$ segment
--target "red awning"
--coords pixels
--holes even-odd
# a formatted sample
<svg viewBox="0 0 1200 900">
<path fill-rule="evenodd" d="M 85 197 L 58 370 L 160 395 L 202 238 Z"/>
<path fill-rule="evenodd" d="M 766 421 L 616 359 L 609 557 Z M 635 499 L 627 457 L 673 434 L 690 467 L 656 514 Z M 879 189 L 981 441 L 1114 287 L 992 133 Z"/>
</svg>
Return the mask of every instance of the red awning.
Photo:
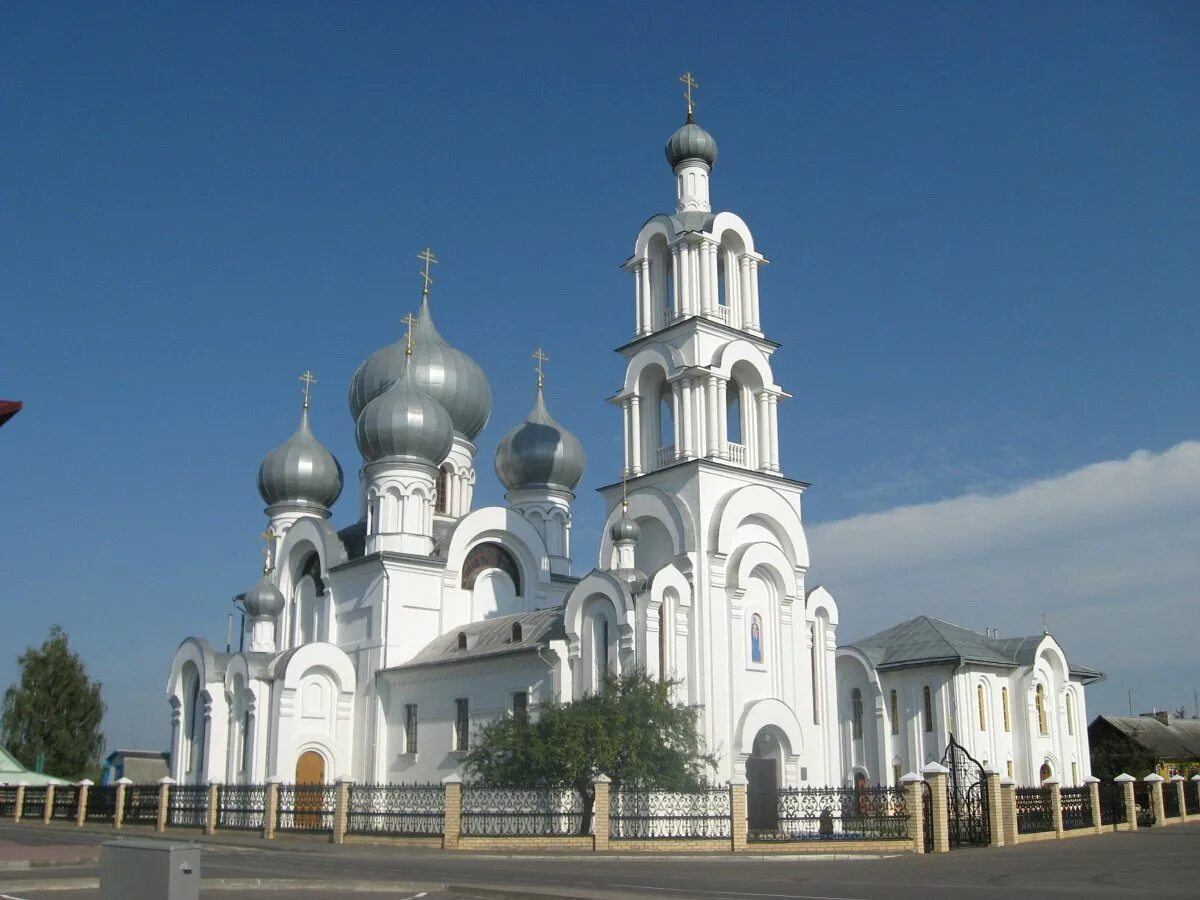
<svg viewBox="0 0 1200 900">
<path fill-rule="evenodd" d="M 0 400 L 0 427 L 18 413 L 24 407 L 21 401 L 8 401 Z"/>
</svg>

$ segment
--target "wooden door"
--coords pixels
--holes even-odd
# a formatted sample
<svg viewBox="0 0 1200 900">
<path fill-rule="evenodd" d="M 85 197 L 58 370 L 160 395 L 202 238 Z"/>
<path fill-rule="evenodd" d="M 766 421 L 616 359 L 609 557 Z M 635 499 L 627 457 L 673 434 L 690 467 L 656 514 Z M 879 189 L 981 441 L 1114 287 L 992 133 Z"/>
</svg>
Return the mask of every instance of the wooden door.
<svg viewBox="0 0 1200 900">
<path fill-rule="evenodd" d="M 313 830 L 319 825 L 323 793 L 321 789 L 325 782 L 325 765 L 323 757 L 315 751 L 307 751 L 299 757 L 296 767 L 295 825 L 299 829 Z"/>
</svg>

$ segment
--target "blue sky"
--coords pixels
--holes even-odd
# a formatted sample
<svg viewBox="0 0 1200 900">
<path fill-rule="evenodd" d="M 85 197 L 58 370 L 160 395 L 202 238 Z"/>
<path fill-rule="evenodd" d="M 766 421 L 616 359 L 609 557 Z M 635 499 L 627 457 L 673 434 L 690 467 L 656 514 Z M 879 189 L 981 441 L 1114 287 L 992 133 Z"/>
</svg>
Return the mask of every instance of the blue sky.
<svg viewBox="0 0 1200 900">
<path fill-rule="evenodd" d="M 779 383 L 795 395 L 780 411 L 784 471 L 807 482 L 815 577 L 842 603 L 842 636 L 855 637 L 920 611 L 1013 633 L 1037 630 L 1043 610 L 1072 655 L 1111 674 L 1091 695 L 1092 711 L 1122 712 L 1131 687 L 1140 707 L 1192 705 L 1200 561 L 1197 361 L 1200 266 L 1200 12 L 1194 4 L 688 4 L 6 4 L 0 12 L 0 185 L 0 397 L 24 400 L 27 409 L 0 431 L 0 558 L 4 571 L 0 686 L 16 677 L 15 657 L 60 622 L 106 691 L 112 744 L 165 744 L 164 683 L 174 646 L 193 632 L 223 644 L 229 598 L 256 579 L 263 517 L 253 481 L 260 458 L 295 428 L 302 370 L 316 372 L 313 427 L 351 474 L 359 464 L 345 394 L 353 370 L 372 350 L 394 339 L 419 297 L 417 250 L 429 244 L 439 254 L 433 305 L 441 333 L 482 363 L 496 394 L 491 422 L 480 437 L 480 504 L 502 497 L 489 463 L 497 440 L 532 404 L 532 349 L 548 350 L 548 405 L 583 440 L 590 462 L 576 509 L 576 569 L 592 565 L 601 509 L 592 489 L 618 477 L 620 414 L 604 403 L 623 375 L 613 348 L 631 336 L 632 282 L 619 268 L 642 221 L 674 201 L 662 144 L 683 118 L 678 73 L 690 68 L 699 80 L 697 118 L 719 141 L 712 200 L 745 216 L 771 263 L 762 276 L 762 311 Z M 955 502 L 1008 529 L 974 557 L 936 527 L 897 564 L 873 523 L 957 515 Z M 352 521 L 357 505 L 349 488 L 334 511 L 339 525 Z"/>
</svg>

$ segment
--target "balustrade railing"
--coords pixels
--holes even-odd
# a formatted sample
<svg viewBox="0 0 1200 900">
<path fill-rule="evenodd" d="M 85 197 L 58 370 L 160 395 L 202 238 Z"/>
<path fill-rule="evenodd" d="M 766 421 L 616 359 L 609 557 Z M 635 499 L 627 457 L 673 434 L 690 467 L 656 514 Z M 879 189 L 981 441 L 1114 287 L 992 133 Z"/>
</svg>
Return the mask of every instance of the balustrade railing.
<svg viewBox="0 0 1200 900">
<path fill-rule="evenodd" d="M 471 785 L 464 785 L 462 796 L 461 819 L 461 834 L 466 835 L 495 836 L 563 836 L 578 835 L 582 829 L 583 799 L 579 793 L 573 790 L 557 788 L 533 789 L 495 788 Z"/>
<path fill-rule="evenodd" d="M 656 470 L 670 465 L 676 462 L 676 450 L 674 445 L 660 447 L 656 450 L 655 461 L 655 466 Z"/>
<path fill-rule="evenodd" d="M 437 836 L 443 833 L 445 802 L 445 788 L 440 784 L 351 784 L 349 788 L 348 815 L 347 829 L 349 833 L 409 836 Z"/>
<path fill-rule="evenodd" d="M 226 829 L 259 830 L 264 827 L 266 789 L 262 783 L 253 785 L 222 785 L 218 787 L 217 824 L 219 828 Z"/>
<path fill-rule="evenodd" d="M 41 819 L 44 814 L 47 791 L 46 786 L 28 786 L 25 791 L 22 812 L 22 818 L 29 819 Z"/>
<path fill-rule="evenodd" d="M 1062 788 L 1060 792 L 1063 829 L 1068 830 L 1083 828 L 1089 828 L 1093 826 L 1090 788 L 1086 786 Z"/>
<path fill-rule="evenodd" d="M 747 449 L 745 445 L 729 442 L 724 443 L 724 454 L 727 460 L 733 464 L 743 467 L 747 465 Z"/>
<path fill-rule="evenodd" d="M 1015 788 L 1018 832 L 1023 834 L 1050 831 L 1054 830 L 1051 806 L 1051 795 L 1050 788 L 1030 787 Z"/>
<path fill-rule="evenodd" d="M 78 785 L 56 785 L 53 798 L 51 817 L 56 820 L 74 820 L 77 815 L 80 789 Z"/>
<path fill-rule="evenodd" d="M 125 787 L 122 817 L 125 824 L 147 824 L 154 825 L 157 821 L 160 792 L 159 786 L 155 784 L 132 784 Z"/>
<path fill-rule="evenodd" d="M 311 832 L 332 832 L 336 799 L 336 787 L 332 785 L 280 785 L 278 792 L 278 814 L 276 827 L 280 831 Z"/>
<path fill-rule="evenodd" d="M 844 787 L 840 788 L 786 788 L 778 790 L 777 809 L 773 827 L 752 827 L 747 835 L 749 841 L 840 840 L 901 840 L 909 838 L 907 799 L 903 788 L 875 787 L 862 788 Z"/>
<path fill-rule="evenodd" d="M 88 789 L 85 816 L 85 821 L 111 822 L 115 820 L 117 787 L 113 785 L 93 785 Z"/>
<path fill-rule="evenodd" d="M 209 789 L 207 785 L 171 785 L 169 789 L 167 820 L 168 825 L 182 827 L 203 827 L 207 826 Z M 57 804 L 57 789 L 55 799 Z"/>
<path fill-rule="evenodd" d="M 678 839 L 729 838 L 731 833 L 731 821 L 729 789 L 725 787 L 714 787 L 688 792 L 620 790 L 612 792 L 610 799 L 610 837 L 614 839 Z"/>
</svg>

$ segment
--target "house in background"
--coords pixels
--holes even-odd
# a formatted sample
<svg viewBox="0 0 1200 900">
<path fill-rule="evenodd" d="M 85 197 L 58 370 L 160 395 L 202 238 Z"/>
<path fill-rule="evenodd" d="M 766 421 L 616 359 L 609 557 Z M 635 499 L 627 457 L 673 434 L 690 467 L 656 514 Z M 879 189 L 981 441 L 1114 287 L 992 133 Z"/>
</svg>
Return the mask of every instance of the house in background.
<svg viewBox="0 0 1200 900">
<path fill-rule="evenodd" d="M 1188 778 L 1200 772 L 1200 720 L 1176 718 L 1163 711 L 1133 717 L 1097 716 L 1088 727 L 1093 769 L 1104 777 L 1112 777 L 1124 771 L 1139 778 L 1153 771 L 1167 779 L 1177 774 Z"/>
<path fill-rule="evenodd" d="M 155 783 L 169 774 L 169 756 L 166 752 L 156 751 L 123 749 L 112 752 L 105 759 L 101 780 L 101 784 L 112 784 L 125 776 L 135 783 L 144 784 Z"/>
<path fill-rule="evenodd" d="M 0 784 L 13 785 L 22 783 L 31 786 L 41 786 L 51 784 L 70 784 L 68 780 L 27 769 L 6 749 L 0 746 Z"/>
</svg>

